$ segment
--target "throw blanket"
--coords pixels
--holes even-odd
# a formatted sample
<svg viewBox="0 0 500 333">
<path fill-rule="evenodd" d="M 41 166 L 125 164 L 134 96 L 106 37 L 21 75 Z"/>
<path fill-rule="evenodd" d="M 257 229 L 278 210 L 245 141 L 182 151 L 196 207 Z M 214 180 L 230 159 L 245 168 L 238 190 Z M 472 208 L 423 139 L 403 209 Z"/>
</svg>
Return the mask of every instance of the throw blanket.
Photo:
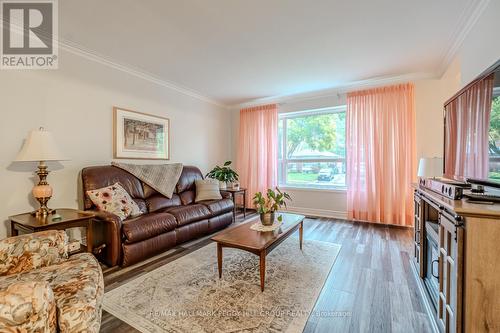
<svg viewBox="0 0 500 333">
<path fill-rule="evenodd" d="M 111 164 L 116 167 L 120 168 L 130 173 L 163 195 L 170 199 L 172 196 L 183 169 L 183 165 L 181 163 L 157 165 L 141 165 L 121 163 L 112 162 Z"/>
</svg>

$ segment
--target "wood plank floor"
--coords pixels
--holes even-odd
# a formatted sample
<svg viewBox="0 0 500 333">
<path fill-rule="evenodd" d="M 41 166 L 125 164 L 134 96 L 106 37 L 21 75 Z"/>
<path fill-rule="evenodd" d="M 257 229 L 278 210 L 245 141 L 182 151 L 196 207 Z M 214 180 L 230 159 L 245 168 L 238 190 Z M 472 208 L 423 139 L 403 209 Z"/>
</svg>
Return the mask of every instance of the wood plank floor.
<svg viewBox="0 0 500 333">
<path fill-rule="evenodd" d="M 303 331 L 308 333 L 325 332 L 431 332 L 431 326 L 422 304 L 409 264 L 412 248 L 412 231 L 409 229 L 330 219 L 317 219 L 307 218 L 304 223 L 304 239 L 312 239 L 341 244 L 342 248 L 317 301 L 315 310 L 332 313 L 336 315 L 322 315 L 310 317 Z M 190 243 L 174 248 L 163 255 L 152 259 L 146 263 L 123 270 L 105 270 L 105 290 L 110 290 L 171 261 L 175 260 L 209 243 L 210 239 Z M 135 329 L 103 310 L 101 332 L 137 332 Z M 239 223 L 243 220 L 243 216 L 238 216 Z"/>
</svg>

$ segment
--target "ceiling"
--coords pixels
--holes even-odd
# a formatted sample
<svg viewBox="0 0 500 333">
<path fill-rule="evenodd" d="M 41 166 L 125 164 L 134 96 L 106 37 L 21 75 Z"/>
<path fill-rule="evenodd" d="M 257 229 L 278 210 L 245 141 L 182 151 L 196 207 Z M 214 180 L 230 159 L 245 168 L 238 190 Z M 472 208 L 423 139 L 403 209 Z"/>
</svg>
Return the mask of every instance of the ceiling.
<svg viewBox="0 0 500 333">
<path fill-rule="evenodd" d="M 84 50 L 126 67 L 203 96 L 225 105 L 232 105 L 269 97 L 296 94 L 345 86 L 353 82 L 415 73 L 437 75 L 448 62 L 449 53 L 474 10 L 482 0 L 426 0 L 420 1 L 398 0 L 209 0 L 65 0 L 59 2 L 59 27 L 61 39 Z"/>
</svg>

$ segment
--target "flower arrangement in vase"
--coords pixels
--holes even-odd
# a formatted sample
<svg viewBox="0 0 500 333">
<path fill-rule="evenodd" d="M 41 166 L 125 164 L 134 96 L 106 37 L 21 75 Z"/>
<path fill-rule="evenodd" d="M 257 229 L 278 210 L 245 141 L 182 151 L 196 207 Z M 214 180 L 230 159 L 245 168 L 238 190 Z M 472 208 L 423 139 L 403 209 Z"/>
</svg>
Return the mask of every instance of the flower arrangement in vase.
<svg viewBox="0 0 500 333">
<path fill-rule="evenodd" d="M 265 197 L 261 192 L 257 192 L 253 198 L 253 202 L 258 214 L 260 214 L 260 219 L 262 224 L 268 226 L 272 225 L 275 220 L 275 212 L 279 210 L 282 206 L 286 208 L 286 200 L 291 201 L 292 200 L 289 194 L 280 190 L 280 189 L 276 187 L 276 191 L 268 189 Z M 278 216 L 278 221 L 282 222 L 282 216 Z"/>
</svg>

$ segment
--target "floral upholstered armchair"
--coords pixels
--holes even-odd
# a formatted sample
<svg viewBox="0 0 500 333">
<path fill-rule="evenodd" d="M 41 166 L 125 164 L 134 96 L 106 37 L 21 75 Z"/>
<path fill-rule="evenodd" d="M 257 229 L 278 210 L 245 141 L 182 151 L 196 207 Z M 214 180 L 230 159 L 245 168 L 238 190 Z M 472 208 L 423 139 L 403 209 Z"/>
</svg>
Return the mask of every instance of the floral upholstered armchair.
<svg viewBox="0 0 500 333">
<path fill-rule="evenodd" d="M 101 313 L 101 306 L 103 295 L 103 275 L 99 264 L 92 254 L 86 253 L 79 254 L 68 257 L 67 248 L 67 234 L 63 231 L 46 231 L 36 233 L 7 238 L 0 241 L 0 332 L 98 332 L 100 327 Z"/>
</svg>

